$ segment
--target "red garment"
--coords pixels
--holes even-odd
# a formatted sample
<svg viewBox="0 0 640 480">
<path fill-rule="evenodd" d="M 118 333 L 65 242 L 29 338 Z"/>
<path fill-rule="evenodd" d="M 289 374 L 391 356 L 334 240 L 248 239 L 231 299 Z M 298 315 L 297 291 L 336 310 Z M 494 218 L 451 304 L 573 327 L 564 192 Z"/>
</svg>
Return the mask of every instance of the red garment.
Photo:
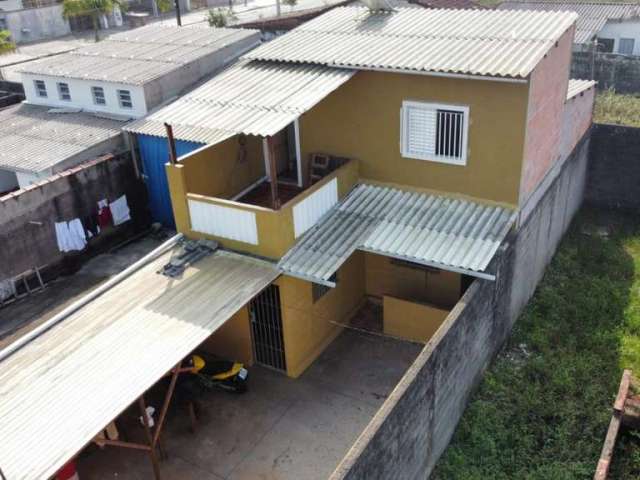
<svg viewBox="0 0 640 480">
<path fill-rule="evenodd" d="M 98 224 L 101 229 L 112 225 L 112 214 L 109 206 L 101 208 L 98 213 Z"/>
</svg>

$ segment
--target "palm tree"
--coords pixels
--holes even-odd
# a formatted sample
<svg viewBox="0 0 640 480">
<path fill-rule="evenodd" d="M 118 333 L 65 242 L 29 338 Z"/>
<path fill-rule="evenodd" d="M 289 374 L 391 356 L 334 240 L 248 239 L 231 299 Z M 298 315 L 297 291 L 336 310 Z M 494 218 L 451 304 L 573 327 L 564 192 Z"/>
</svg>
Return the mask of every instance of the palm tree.
<svg viewBox="0 0 640 480">
<path fill-rule="evenodd" d="M 116 6 L 125 11 L 125 4 L 119 0 L 63 0 L 63 16 L 66 20 L 71 17 L 75 17 L 87 15 L 91 16 L 95 34 L 95 42 L 99 41 L 99 17 L 102 15 L 111 13 Z"/>
</svg>

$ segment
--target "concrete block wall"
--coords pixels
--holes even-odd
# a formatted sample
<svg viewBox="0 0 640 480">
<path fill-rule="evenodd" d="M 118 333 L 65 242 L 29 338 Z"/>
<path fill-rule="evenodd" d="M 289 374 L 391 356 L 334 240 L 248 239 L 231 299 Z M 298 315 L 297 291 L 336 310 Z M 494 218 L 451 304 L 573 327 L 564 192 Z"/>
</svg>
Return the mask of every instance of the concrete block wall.
<svg viewBox="0 0 640 480">
<path fill-rule="evenodd" d="M 627 127 L 616 125 L 595 124 L 592 137 L 586 196 L 586 201 L 592 205 L 609 208 L 640 209 L 640 128 Z"/>
<path fill-rule="evenodd" d="M 49 5 L 50 6 L 5 12 L 1 15 L 4 17 L 7 28 L 11 33 L 12 38 L 17 44 L 21 43 L 53 38 L 71 34 L 70 24 L 62 15 L 62 4 Z"/>
<path fill-rule="evenodd" d="M 585 186 L 589 147 L 588 133 L 568 158 L 563 161 L 556 177 L 526 220 L 510 237 L 491 265 L 497 275 L 496 282 L 476 279 L 423 350 L 333 474 L 330 480 L 423 479 L 429 476 L 448 444 L 473 390 L 480 380 L 484 371 L 508 336 L 514 323 L 534 291 L 570 222 L 580 206 Z"/>
<path fill-rule="evenodd" d="M 123 224 L 119 230 L 136 230 L 146 226 L 148 219 L 146 203 L 146 191 L 141 181 L 137 179 L 131 158 L 127 154 L 118 157 L 106 156 L 54 175 L 48 179 L 0 198 L 0 245 L 4 245 L 0 252 L 0 281 L 10 278 L 36 266 L 54 265 L 64 259 L 65 255 L 58 250 L 54 222 L 67 221 L 89 215 L 97 206 L 97 201 L 105 198 L 112 200 L 126 193 L 133 221 Z"/>
</svg>

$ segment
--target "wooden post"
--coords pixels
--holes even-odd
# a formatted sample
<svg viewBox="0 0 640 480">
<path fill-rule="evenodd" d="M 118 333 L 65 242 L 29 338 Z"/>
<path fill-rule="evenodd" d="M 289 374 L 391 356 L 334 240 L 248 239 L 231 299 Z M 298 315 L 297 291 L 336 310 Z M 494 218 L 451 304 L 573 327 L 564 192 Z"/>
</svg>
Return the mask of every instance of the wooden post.
<svg viewBox="0 0 640 480">
<path fill-rule="evenodd" d="M 166 131 L 169 150 L 169 162 L 175 165 L 177 162 L 177 155 L 173 133 L 171 125 L 167 123 L 164 124 Z"/>
<path fill-rule="evenodd" d="M 151 428 L 149 424 L 149 420 L 147 415 L 146 406 L 143 395 L 141 395 L 138 400 L 140 412 L 141 412 L 143 424 L 150 448 L 149 453 L 154 473 L 155 480 L 161 480 L 160 470 L 158 460 L 155 449 L 153 441 L 153 437 L 151 432 Z"/>
<path fill-rule="evenodd" d="M 280 208 L 280 202 L 278 194 L 277 175 L 277 171 L 275 159 L 275 148 L 273 136 L 267 137 L 269 169 L 270 173 L 271 198 L 272 202 L 272 207 L 275 211 Z"/>
<path fill-rule="evenodd" d="M 165 420 L 168 409 L 176 384 L 178 376 L 181 371 L 181 360 L 174 368 L 170 382 L 169 388 L 165 396 L 164 402 L 162 407 L 157 425 L 153 436 L 152 445 L 154 449 L 158 442 L 160 437 L 163 424 Z"/>
</svg>

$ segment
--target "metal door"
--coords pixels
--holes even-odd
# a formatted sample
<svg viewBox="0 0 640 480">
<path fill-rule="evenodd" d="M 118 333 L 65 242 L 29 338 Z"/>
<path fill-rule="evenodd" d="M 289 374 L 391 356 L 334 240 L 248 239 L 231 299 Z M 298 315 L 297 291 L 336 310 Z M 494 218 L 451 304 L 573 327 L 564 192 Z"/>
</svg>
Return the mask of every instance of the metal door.
<svg viewBox="0 0 640 480">
<path fill-rule="evenodd" d="M 282 371 L 286 371 L 286 367 L 279 288 L 277 285 L 270 285 L 251 301 L 250 308 L 252 334 L 255 358 L 258 363 Z"/>
</svg>

